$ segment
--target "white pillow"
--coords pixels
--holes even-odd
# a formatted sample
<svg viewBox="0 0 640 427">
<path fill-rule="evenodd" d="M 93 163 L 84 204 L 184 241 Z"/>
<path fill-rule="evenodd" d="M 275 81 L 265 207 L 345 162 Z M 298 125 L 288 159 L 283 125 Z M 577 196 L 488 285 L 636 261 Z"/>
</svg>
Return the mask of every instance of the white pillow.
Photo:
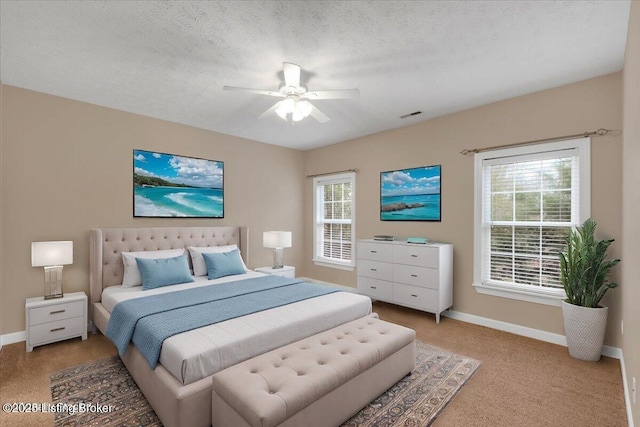
<svg viewBox="0 0 640 427">
<path fill-rule="evenodd" d="M 193 267 L 194 276 L 204 276 L 208 275 L 208 271 L 202 253 L 223 253 L 232 251 L 238 249 L 236 244 L 231 245 L 222 246 L 204 247 L 188 247 L 191 256 Z M 244 269 L 248 272 L 248 270 L 244 262 L 241 258 Z"/>
<path fill-rule="evenodd" d="M 128 288 L 142 285 L 142 278 L 136 262 L 136 258 L 154 259 L 167 258 L 173 258 L 185 254 L 185 249 L 175 249 L 173 250 L 161 250 L 153 251 L 131 252 L 122 252 L 122 254 L 124 269 L 123 281 L 122 286 Z"/>
</svg>

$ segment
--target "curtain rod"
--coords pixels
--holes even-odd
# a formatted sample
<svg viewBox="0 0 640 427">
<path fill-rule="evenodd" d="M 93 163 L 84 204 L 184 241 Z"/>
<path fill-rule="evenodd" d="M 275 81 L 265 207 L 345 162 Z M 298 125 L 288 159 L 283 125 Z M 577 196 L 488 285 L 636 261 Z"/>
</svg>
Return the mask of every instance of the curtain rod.
<svg viewBox="0 0 640 427">
<path fill-rule="evenodd" d="M 348 170 L 344 170 L 332 172 L 322 173 L 318 174 L 306 175 L 306 178 L 311 178 L 328 175 L 332 175 L 334 174 L 350 172 L 359 173 L 359 169 L 346 169 Z"/>
<path fill-rule="evenodd" d="M 493 146 L 489 147 L 473 149 L 465 149 L 460 152 L 460 154 L 465 155 L 495 150 L 503 148 L 522 146 L 535 144 L 544 142 L 555 141 L 559 141 L 581 137 L 596 136 L 602 136 L 606 135 L 610 132 L 612 132 L 612 130 L 601 128 L 595 131 L 587 132 L 578 134 L 561 136 L 557 137 L 540 139 L 497 146 Z"/>
</svg>

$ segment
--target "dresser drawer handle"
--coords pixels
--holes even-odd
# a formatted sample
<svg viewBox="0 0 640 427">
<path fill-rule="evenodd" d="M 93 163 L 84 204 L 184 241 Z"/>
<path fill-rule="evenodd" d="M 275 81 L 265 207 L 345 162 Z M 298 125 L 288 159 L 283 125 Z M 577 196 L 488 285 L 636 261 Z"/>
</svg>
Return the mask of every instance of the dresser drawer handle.
<svg viewBox="0 0 640 427">
<path fill-rule="evenodd" d="M 418 276 L 415 274 L 411 274 L 411 277 L 417 278 Z"/>
<path fill-rule="evenodd" d="M 377 251 L 373 250 L 369 251 L 372 253 L 377 253 Z"/>
<path fill-rule="evenodd" d="M 62 310 L 51 311 L 50 314 L 51 315 L 56 314 L 63 313 L 67 310 L 66 309 L 62 309 Z"/>
<path fill-rule="evenodd" d="M 411 294 L 412 297 L 416 297 L 417 299 L 417 295 L 415 294 Z"/>
<path fill-rule="evenodd" d="M 60 331 L 66 329 L 66 327 L 58 327 L 60 328 L 55 328 L 50 330 L 50 332 Z"/>
<path fill-rule="evenodd" d="M 371 286 L 369 287 L 372 289 L 377 289 L 377 287 Z"/>
<path fill-rule="evenodd" d="M 377 271 L 377 269 L 373 268 L 369 269 L 372 271 Z"/>
<path fill-rule="evenodd" d="M 417 258 L 418 256 L 419 255 L 411 254 L 411 257 L 413 257 Z"/>
</svg>

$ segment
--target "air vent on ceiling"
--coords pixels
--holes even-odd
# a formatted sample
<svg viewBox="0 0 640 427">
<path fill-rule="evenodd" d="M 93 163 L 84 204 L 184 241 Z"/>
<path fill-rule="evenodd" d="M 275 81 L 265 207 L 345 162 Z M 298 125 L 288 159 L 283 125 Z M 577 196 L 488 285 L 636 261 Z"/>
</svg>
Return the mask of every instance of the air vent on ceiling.
<svg viewBox="0 0 640 427">
<path fill-rule="evenodd" d="M 418 115 L 423 113 L 421 111 L 418 111 L 414 112 L 400 116 L 401 120 L 402 119 Z"/>
</svg>

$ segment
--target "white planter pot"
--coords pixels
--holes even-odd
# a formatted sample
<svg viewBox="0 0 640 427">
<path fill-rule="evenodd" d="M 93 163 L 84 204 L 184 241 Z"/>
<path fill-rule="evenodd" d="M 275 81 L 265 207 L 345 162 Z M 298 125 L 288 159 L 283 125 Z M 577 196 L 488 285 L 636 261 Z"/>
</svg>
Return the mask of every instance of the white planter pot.
<svg viewBox="0 0 640 427">
<path fill-rule="evenodd" d="M 600 360 L 606 329 L 606 324 L 608 311 L 608 307 L 591 308 L 578 306 L 567 303 L 563 301 L 562 306 L 565 334 L 570 355 L 578 359 L 590 361 L 596 361 Z"/>
</svg>

